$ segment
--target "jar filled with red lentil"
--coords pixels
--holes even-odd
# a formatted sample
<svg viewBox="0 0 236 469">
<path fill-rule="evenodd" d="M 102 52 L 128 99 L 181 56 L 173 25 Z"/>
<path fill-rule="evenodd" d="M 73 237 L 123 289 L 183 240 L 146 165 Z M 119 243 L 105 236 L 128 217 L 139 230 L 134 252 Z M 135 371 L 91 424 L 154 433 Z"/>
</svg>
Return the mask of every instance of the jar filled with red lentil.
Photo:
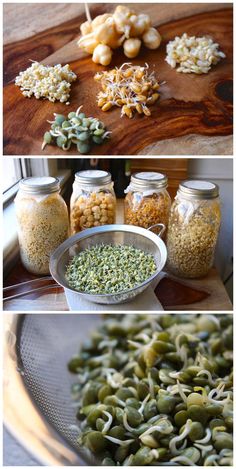
<svg viewBox="0 0 236 469">
<path fill-rule="evenodd" d="M 158 223 L 162 223 L 167 227 L 171 202 L 169 194 L 167 190 L 168 182 L 166 175 L 156 172 L 140 172 L 131 176 L 131 181 L 125 192 L 126 194 L 124 211 L 125 219 L 125 223 L 128 224 L 142 227 L 146 229 Z"/>
<path fill-rule="evenodd" d="M 99 170 L 86 170 L 75 173 L 75 180 L 73 186 L 73 191 L 70 203 L 70 216 L 71 234 L 74 234 L 88 228 L 115 223 L 116 213 L 116 198 L 110 172 Z"/>
</svg>

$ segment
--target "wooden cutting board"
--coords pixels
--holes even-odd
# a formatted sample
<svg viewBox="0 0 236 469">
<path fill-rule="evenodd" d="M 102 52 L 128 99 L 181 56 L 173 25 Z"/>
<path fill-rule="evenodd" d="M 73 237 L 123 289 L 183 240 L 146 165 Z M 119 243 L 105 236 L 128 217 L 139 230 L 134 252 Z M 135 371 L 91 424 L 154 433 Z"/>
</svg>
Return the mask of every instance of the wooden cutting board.
<svg viewBox="0 0 236 469">
<path fill-rule="evenodd" d="M 161 96 L 156 105 L 152 106 L 152 117 L 135 116 L 131 121 L 127 117 L 120 118 L 120 111 L 117 107 L 105 113 L 97 107 L 96 96 L 100 88 L 94 80 L 95 73 L 106 68 L 93 63 L 90 56 L 85 55 L 76 45 L 76 38 L 42 61 L 46 64 L 70 63 L 72 69 L 78 76 L 78 80 L 73 84 L 69 106 L 59 103 L 54 104 L 47 101 L 24 98 L 12 80 L 4 88 L 4 154 L 15 155 L 66 155 L 55 146 L 47 146 L 43 153 L 41 149 L 42 137 L 48 127 L 46 120 L 50 120 L 54 112 L 67 113 L 82 105 L 85 113 L 97 117 L 105 122 L 108 129 L 112 131 L 112 138 L 105 145 L 93 147 L 93 154 L 110 155 L 128 155 L 145 153 L 147 148 L 158 142 L 194 134 L 215 137 L 231 135 L 232 131 L 232 16 L 232 8 L 211 12 L 209 11 L 176 20 L 171 20 L 158 26 L 158 13 L 153 5 L 152 22 L 159 30 L 163 38 L 162 46 L 154 52 L 143 48 L 139 57 L 133 60 L 134 64 L 143 65 L 146 61 L 150 67 L 150 71 L 154 70 L 160 82 L 165 82 L 160 89 Z M 167 42 L 183 32 L 193 35 L 210 35 L 220 44 L 220 48 L 227 56 L 205 76 L 179 74 L 164 61 Z M 115 51 L 111 66 L 120 66 L 126 59 L 121 51 Z M 67 154 L 78 155 L 73 146 Z M 176 144 L 176 154 L 178 154 L 178 144 Z"/>
</svg>

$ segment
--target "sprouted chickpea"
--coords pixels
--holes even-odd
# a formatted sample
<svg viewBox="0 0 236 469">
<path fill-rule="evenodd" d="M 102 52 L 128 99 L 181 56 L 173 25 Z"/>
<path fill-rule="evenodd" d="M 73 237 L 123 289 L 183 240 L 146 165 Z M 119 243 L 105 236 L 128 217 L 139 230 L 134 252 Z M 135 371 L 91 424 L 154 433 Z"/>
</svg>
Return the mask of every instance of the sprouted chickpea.
<svg viewBox="0 0 236 469">
<path fill-rule="evenodd" d="M 91 17 L 79 27 L 82 35 L 77 44 L 81 48 L 86 52 L 92 55 L 92 60 L 96 63 L 103 65 L 109 65 L 112 59 L 113 50 L 123 45 L 123 50 L 126 57 L 133 58 L 139 54 L 142 42 L 147 48 L 152 49 L 158 48 L 161 42 L 161 37 L 158 31 L 152 26 L 150 17 L 146 14 L 137 14 L 128 7 L 118 5 L 113 14 L 105 14 L 97 16 L 92 22 Z M 104 50 L 101 46 L 106 46 L 105 59 L 104 56 Z"/>
</svg>

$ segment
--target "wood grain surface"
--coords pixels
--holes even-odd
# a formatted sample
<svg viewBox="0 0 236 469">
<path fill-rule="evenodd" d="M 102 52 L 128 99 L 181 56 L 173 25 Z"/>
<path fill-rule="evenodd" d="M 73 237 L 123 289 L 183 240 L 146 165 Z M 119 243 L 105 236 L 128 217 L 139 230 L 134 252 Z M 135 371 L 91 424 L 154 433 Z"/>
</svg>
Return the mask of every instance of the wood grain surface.
<svg viewBox="0 0 236 469">
<path fill-rule="evenodd" d="M 94 147 L 93 154 L 111 155 L 158 154 L 157 143 L 173 142 L 174 149 L 169 146 L 169 154 L 183 154 L 183 140 L 193 135 L 201 136 L 206 140 L 216 139 L 221 142 L 220 138 L 227 139 L 227 144 L 230 148 L 229 137 L 232 133 L 232 8 L 195 14 L 178 19 L 170 19 L 170 8 L 168 21 L 164 22 L 164 17 L 160 28 L 158 20 L 158 8 L 160 4 L 149 4 L 154 25 L 158 28 L 163 37 L 162 45 L 156 52 L 143 48 L 139 57 L 132 62 L 141 65 L 147 62 L 161 82 L 166 82 L 160 87 L 161 98 L 152 108 L 152 117 L 135 116 L 131 121 L 127 117 L 120 118 L 120 110 L 116 108 L 106 113 L 101 112 L 96 104 L 96 97 L 100 85 L 94 82 L 94 73 L 105 68 L 92 63 L 91 56 L 87 56 L 75 46 L 78 32 L 78 18 L 70 20 L 51 29 L 36 34 L 32 37 L 5 46 L 4 61 L 4 154 L 20 155 L 61 155 L 63 151 L 54 146 L 47 146 L 43 153 L 41 149 L 42 137 L 48 127 L 46 120 L 52 117 L 53 112 L 66 113 L 83 104 L 85 113 L 98 117 L 104 121 L 108 129 L 112 131 L 112 137 L 108 143 Z M 73 85 L 69 107 L 59 103 L 54 104 L 47 101 L 23 98 L 19 88 L 14 85 L 13 79 L 18 72 L 26 67 L 28 58 L 40 60 L 47 64 L 62 63 L 70 63 L 73 70 L 78 76 L 78 81 Z M 164 61 L 167 42 L 183 32 L 196 35 L 211 35 L 225 53 L 227 57 L 211 70 L 209 74 L 202 76 L 179 74 Z M 125 61 L 122 51 L 116 51 L 111 66 L 119 66 Z M 96 14 L 104 11 L 104 5 L 95 4 Z M 192 154 L 197 153 L 197 146 L 191 141 Z M 207 154 L 215 154 L 214 149 L 207 145 Z M 71 149 L 67 154 L 76 155 L 75 149 Z M 143 11 L 147 11 L 146 6 L 142 5 Z M 186 144 L 186 151 L 190 148 Z"/>
</svg>

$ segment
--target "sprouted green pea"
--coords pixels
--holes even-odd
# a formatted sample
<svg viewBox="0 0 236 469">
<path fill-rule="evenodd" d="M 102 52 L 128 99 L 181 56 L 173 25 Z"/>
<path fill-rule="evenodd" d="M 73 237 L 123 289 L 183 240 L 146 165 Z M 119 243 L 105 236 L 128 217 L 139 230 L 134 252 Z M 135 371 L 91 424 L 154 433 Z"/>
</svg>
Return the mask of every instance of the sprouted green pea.
<svg viewBox="0 0 236 469">
<path fill-rule="evenodd" d="M 80 106 L 76 112 L 71 112 L 66 116 L 54 113 L 54 120 L 47 122 L 51 124 L 51 128 L 49 131 L 45 132 L 42 145 L 43 150 L 47 144 L 54 144 L 66 151 L 70 150 L 71 144 L 75 144 L 79 153 L 83 154 L 87 154 L 91 151 L 93 144 L 99 145 L 108 139 L 111 132 L 106 130 L 104 123 L 96 118 L 92 117 L 86 117 L 84 113 L 80 112 L 82 106 Z"/>
<path fill-rule="evenodd" d="M 96 458 L 96 465 L 137 466 L 163 466 L 167 465 L 190 466 L 233 466 L 233 410 L 232 315 L 209 315 L 203 320 L 204 314 L 166 315 L 106 315 L 99 329 L 93 332 L 90 339 L 86 341 L 77 355 L 73 357 L 68 366 L 70 371 L 78 377 L 77 386 L 74 398 L 78 405 L 77 416 L 81 430 L 79 434 L 78 443 L 81 448 L 87 448 Z M 199 376 L 204 379 L 203 385 L 195 384 Z M 217 359 L 222 356 L 227 357 L 223 363 Z M 206 325 L 208 333 L 204 334 Z M 153 358 L 149 364 L 149 356 Z"/>
<path fill-rule="evenodd" d="M 96 245 L 81 252 L 71 260 L 67 268 L 65 277 L 68 282 L 69 286 L 78 291 L 96 294 L 112 294 L 127 291 L 141 284 L 155 273 L 157 267 L 154 259 L 152 255 L 148 254 L 143 251 L 132 246 L 120 245 Z"/>
</svg>

